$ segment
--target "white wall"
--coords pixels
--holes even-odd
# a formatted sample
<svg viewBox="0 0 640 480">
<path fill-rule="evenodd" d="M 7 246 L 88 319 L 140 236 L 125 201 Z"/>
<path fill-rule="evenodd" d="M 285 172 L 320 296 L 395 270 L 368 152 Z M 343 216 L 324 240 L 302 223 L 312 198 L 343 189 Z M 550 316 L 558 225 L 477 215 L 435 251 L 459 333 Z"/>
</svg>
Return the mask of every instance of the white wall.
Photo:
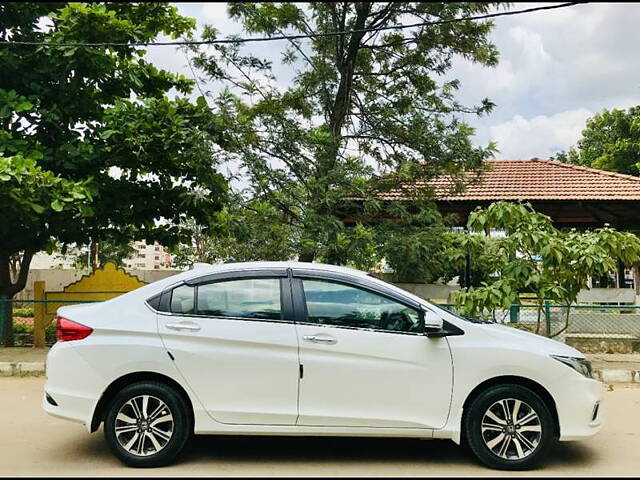
<svg viewBox="0 0 640 480">
<path fill-rule="evenodd" d="M 15 297 L 18 299 L 33 299 L 33 285 L 35 281 L 44 281 L 46 291 L 61 291 L 66 286 L 78 280 L 84 275 L 88 274 L 88 271 L 68 269 L 31 269 L 28 276 L 26 288 Z M 150 283 L 182 272 L 182 270 L 126 270 L 129 274 L 137 276 L 143 282 Z"/>
</svg>

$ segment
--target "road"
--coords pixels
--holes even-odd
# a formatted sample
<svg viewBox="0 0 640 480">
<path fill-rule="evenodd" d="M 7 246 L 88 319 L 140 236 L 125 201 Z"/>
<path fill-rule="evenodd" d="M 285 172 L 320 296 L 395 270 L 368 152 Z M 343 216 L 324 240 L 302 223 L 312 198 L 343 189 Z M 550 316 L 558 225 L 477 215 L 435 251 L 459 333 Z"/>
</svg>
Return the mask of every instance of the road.
<svg viewBox="0 0 640 480">
<path fill-rule="evenodd" d="M 383 439 L 205 436 L 195 437 L 177 464 L 160 469 L 134 470 L 122 466 L 110 453 L 101 431 L 89 435 L 81 425 L 53 418 L 43 413 L 40 404 L 44 378 L 0 377 L 0 476 L 107 476 L 112 475 L 189 476 L 503 476 L 511 473 L 490 470 L 478 465 L 467 452 L 449 441 L 402 439 Z M 616 384 L 613 391 L 606 392 L 605 403 L 607 421 L 602 431 L 593 438 L 579 442 L 559 443 L 546 463 L 536 471 L 515 473 L 519 476 L 605 476 L 616 475 L 637 476 L 640 468 L 638 453 L 640 449 L 640 386 Z"/>
</svg>

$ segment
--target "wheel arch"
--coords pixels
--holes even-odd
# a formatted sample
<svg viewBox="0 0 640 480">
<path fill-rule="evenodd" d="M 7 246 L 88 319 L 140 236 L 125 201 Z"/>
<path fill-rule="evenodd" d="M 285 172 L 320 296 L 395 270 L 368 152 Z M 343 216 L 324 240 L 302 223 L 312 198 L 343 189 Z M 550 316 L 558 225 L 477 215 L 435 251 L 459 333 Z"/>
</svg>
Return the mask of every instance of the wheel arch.
<svg viewBox="0 0 640 480">
<path fill-rule="evenodd" d="M 476 386 L 467 396 L 463 405 L 461 418 L 460 433 L 464 427 L 464 419 L 471 403 L 477 396 L 488 388 L 500 385 L 519 385 L 530 389 L 539 395 L 549 409 L 553 419 L 554 425 L 554 434 L 558 439 L 560 436 L 560 426 L 556 403 L 552 396 L 546 388 L 533 380 L 525 377 L 509 375 L 490 378 L 484 381 Z"/>
<path fill-rule="evenodd" d="M 90 427 L 90 432 L 95 432 L 103 421 L 105 417 L 107 407 L 116 394 L 121 390 L 129 385 L 140 382 L 147 381 L 152 381 L 162 383 L 174 389 L 178 394 L 182 396 L 188 408 L 188 412 L 193 424 L 194 410 L 192 402 L 184 387 L 175 380 L 163 374 L 147 371 L 129 373 L 122 376 L 113 381 L 105 390 L 98 401 L 94 410 Z"/>
</svg>

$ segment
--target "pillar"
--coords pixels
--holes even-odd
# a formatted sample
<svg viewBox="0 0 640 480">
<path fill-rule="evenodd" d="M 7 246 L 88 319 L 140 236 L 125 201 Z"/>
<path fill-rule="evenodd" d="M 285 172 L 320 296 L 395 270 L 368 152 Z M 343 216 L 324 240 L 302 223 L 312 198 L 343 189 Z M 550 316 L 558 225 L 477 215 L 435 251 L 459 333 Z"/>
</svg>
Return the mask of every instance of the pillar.
<svg viewBox="0 0 640 480">
<path fill-rule="evenodd" d="M 33 286 L 34 290 L 34 323 L 33 344 L 35 348 L 45 348 L 45 318 L 46 304 L 44 303 L 45 297 L 44 293 L 45 291 L 45 281 L 36 281 Z"/>
</svg>

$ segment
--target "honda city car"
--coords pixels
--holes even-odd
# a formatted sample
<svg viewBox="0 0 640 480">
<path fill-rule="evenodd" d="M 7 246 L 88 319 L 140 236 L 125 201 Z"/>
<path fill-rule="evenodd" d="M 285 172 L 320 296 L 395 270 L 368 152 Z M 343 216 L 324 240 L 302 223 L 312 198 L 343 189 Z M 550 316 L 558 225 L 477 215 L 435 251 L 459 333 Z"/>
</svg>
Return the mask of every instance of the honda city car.
<svg viewBox="0 0 640 480">
<path fill-rule="evenodd" d="M 57 320 L 57 342 L 48 353 L 43 408 L 51 415 L 79 422 L 93 433 L 102 425 L 106 439 L 117 458 L 132 467 L 163 466 L 175 460 L 192 434 L 406 437 L 463 441 L 480 461 L 493 468 L 516 470 L 531 468 L 546 456 L 556 441 L 578 440 L 593 435 L 602 427 L 602 384 L 593 378 L 590 364 L 581 353 L 565 344 L 506 326 L 466 319 L 386 282 L 349 268 L 310 263 L 282 262 L 257 262 L 202 266 L 153 283 L 104 302 L 59 308 Z"/>
</svg>

